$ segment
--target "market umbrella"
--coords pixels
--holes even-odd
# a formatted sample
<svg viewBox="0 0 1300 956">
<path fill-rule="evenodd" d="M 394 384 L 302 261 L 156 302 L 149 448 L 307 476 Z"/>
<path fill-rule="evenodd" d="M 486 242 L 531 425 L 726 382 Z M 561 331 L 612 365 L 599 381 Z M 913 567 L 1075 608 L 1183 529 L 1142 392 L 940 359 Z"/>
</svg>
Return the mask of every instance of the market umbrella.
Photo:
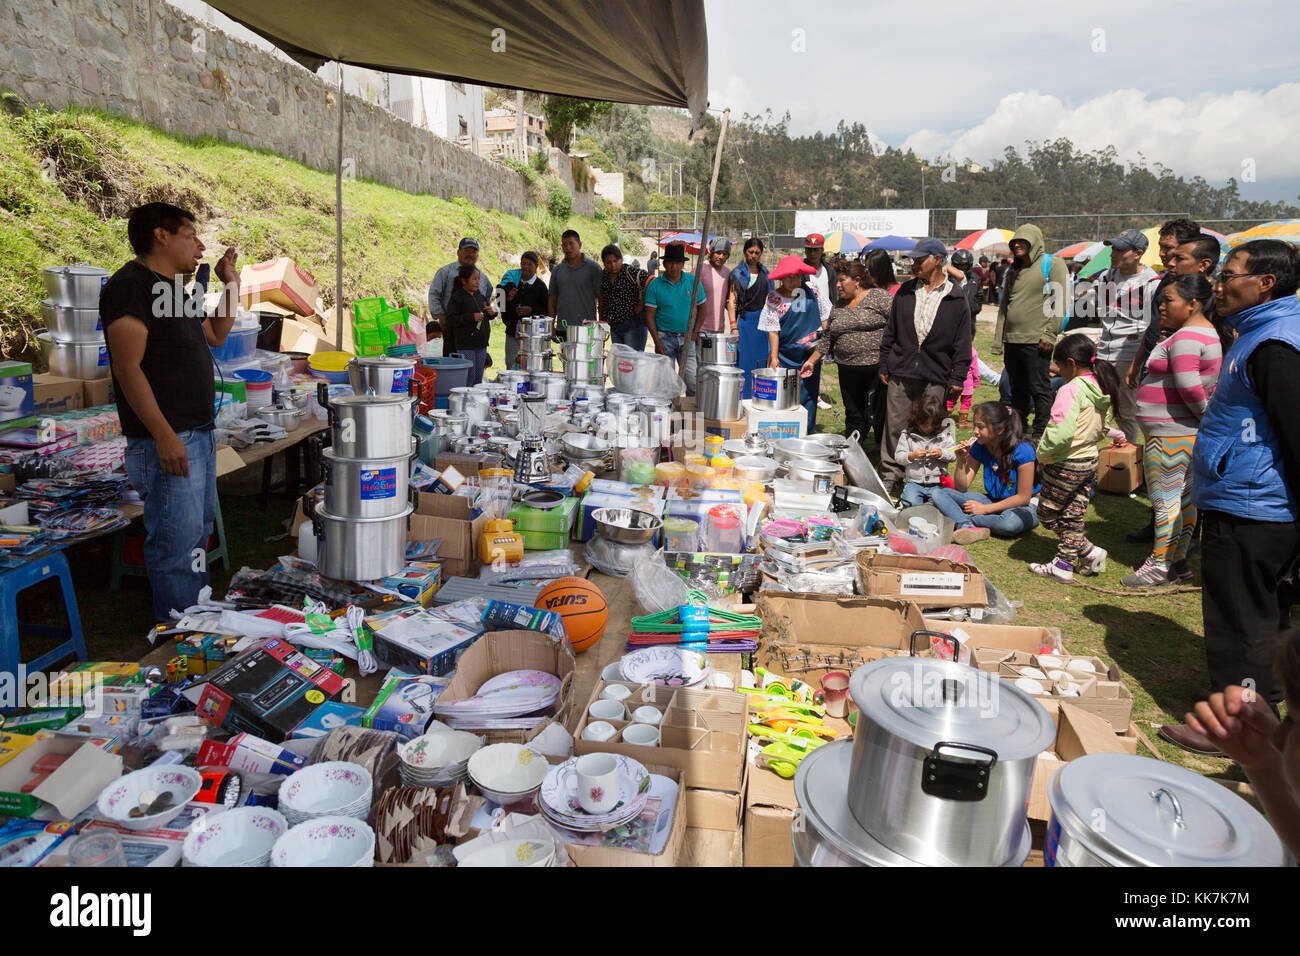
<svg viewBox="0 0 1300 956">
<path fill-rule="evenodd" d="M 958 242 L 954 248 L 969 250 L 973 252 L 989 252 L 997 254 L 1010 254 L 1009 242 L 1014 235 L 1012 230 L 997 228 L 992 228 L 971 233 Z"/>
<path fill-rule="evenodd" d="M 1158 270 L 1162 269 L 1163 265 L 1159 257 L 1159 227 L 1152 227 L 1141 231 L 1148 238 L 1148 246 L 1140 262 Z M 1101 249 L 1094 255 L 1079 274 L 1077 278 L 1087 278 L 1111 266 L 1111 246 L 1102 245 Z"/>
<path fill-rule="evenodd" d="M 1069 259 L 1074 259 L 1080 254 L 1091 247 L 1100 244 L 1090 241 L 1082 241 L 1067 246 L 1052 254 L 1057 257 Z"/>
<path fill-rule="evenodd" d="M 1293 245 L 1300 246 L 1300 219 L 1290 219 L 1273 221 L 1259 225 L 1219 240 L 1232 249 L 1246 242 L 1258 239 L 1276 239 Z"/>
<path fill-rule="evenodd" d="M 698 255 L 700 251 L 701 233 L 697 231 L 670 234 L 659 239 L 657 244 L 662 247 L 671 244 L 681 244 L 685 245 L 687 253 L 693 256 Z M 726 238 L 710 234 L 709 238 L 710 242 L 719 238 Z"/>
<path fill-rule="evenodd" d="M 861 252 L 869 243 L 869 238 L 850 231 L 836 231 L 825 235 L 824 252 L 829 253 L 851 254 Z"/>
<path fill-rule="evenodd" d="M 916 246 L 916 240 L 893 235 L 888 235 L 873 240 L 864 247 L 864 251 L 879 249 L 887 251 L 910 251 Z"/>
</svg>

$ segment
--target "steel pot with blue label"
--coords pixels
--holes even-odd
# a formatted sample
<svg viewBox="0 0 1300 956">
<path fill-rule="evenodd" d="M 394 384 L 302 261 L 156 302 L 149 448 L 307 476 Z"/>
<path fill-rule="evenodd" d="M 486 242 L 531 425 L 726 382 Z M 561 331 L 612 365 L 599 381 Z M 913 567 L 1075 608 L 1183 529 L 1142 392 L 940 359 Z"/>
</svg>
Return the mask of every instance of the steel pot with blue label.
<svg viewBox="0 0 1300 956">
<path fill-rule="evenodd" d="M 403 396 L 408 395 L 415 367 L 415 358 L 407 359 L 383 355 L 378 356 L 354 357 L 346 364 L 350 383 L 356 395 L 380 397 Z"/>
<path fill-rule="evenodd" d="M 1108 753 L 1082 756 L 1066 763 L 1052 778 L 1048 790 L 1051 817 L 1044 847 L 1044 865 L 1068 867 L 1130 867 L 1283 866 L 1285 861 L 1284 849 L 1269 823 L 1250 804 L 1220 784 L 1193 771 L 1161 761 L 1133 755 Z"/>
<path fill-rule="evenodd" d="M 753 371 L 753 394 L 752 403 L 755 408 L 782 411 L 794 409 L 798 405 L 799 391 L 799 370 L 791 368 L 764 368 Z"/>
<path fill-rule="evenodd" d="M 399 457 L 373 458 L 346 458 L 336 455 L 333 448 L 326 448 L 321 456 L 325 478 L 324 491 L 324 509 L 336 518 L 374 518 L 389 517 L 401 513 L 408 503 L 411 466 L 418 453 L 417 439 L 407 434 L 408 453 Z"/>
</svg>

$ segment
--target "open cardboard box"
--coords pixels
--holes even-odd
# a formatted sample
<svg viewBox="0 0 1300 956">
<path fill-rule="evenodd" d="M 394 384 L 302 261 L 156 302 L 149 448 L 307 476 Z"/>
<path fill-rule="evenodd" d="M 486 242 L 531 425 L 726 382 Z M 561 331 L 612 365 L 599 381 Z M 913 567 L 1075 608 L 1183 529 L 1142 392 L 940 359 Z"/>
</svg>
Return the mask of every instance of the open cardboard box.
<svg viewBox="0 0 1300 956">
<path fill-rule="evenodd" d="M 35 814 L 42 818 L 71 819 L 93 804 L 104 787 L 122 774 L 122 757 L 102 749 L 107 739 L 42 732 L 36 735 L 32 743 L 16 753 L 0 767 L 0 813 L 17 817 L 30 817 Z M 20 789 L 37 775 L 32 766 L 46 755 L 63 755 L 69 758 L 31 792 L 23 794 Z M 41 812 L 51 807 L 56 816 Z"/>
<path fill-rule="evenodd" d="M 675 766 L 667 765 L 661 761 L 642 761 L 648 771 L 674 780 L 677 784 L 677 799 L 669 836 L 663 851 L 656 855 L 608 846 L 588 846 L 566 843 L 565 849 L 576 867 L 676 867 L 685 839 L 685 830 L 688 825 L 689 801 L 684 770 Z"/>
<path fill-rule="evenodd" d="M 793 867 L 795 863 L 792 841 L 792 827 L 798 807 L 793 780 L 783 778 L 773 772 L 756 768 L 750 775 L 745 801 L 743 863 L 744 867 Z"/>
<path fill-rule="evenodd" d="M 926 629 L 946 633 L 959 628 L 971 638 L 965 643 L 975 651 L 975 660 L 980 669 L 996 670 L 996 666 L 987 668 L 986 662 L 997 663 L 1011 653 L 1017 651 L 1033 654 L 1045 647 L 1052 648 L 1054 653 L 1063 653 L 1060 629 L 1055 628 L 1009 625 L 979 624 L 967 621 L 954 621 L 926 618 L 924 624 Z"/>
<path fill-rule="evenodd" d="M 496 675 L 516 670 L 539 670 L 561 677 L 562 684 L 555 714 L 529 730 L 501 730 L 471 731 L 486 737 L 488 743 L 528 743 L 552 723 L 567 724 L 573 702 L 575 661 L 570 643 L 539 631 L 505 630 L 484 633 L 459 659 L 454 677 L 438 698 L 439 702 L 465 699 L 474 695 L 482 684 Z"/>
<path fill-rule="evenodd" d="M 467 499 L 461 496 L 421 492 L 418 496 L 416 510 L 410 517 L 408 541 L 421 541 L 441 539 L 436 559 L 442 563 L 444 578 L 474 576 L 480 565 L 477 550 L 477 545 L 487 519 L 486 515 L 474 516 Z"/>
<path fill-rule="evenodd" d="M 891 597 L 910 601 L 922 607 L 987 607 L 988 600 L 984 577 L 976 566 L 923 555 L 899 555 L 862 551 L 856 555 L 858 581 L 862 594 L 872 597 Z"/>
<path fill-rule="evenodd" d="M 1075 703 L 1061 701 L 1054 714 L 1057 725 L 1057 736 L 1052 746 L 1040 754 L 1036 761 L 1028 807 L 1028 815 L 1031 820 L 1045 822 L 1049 820 L 1051 812 L 1047 794 L 1052 776 L 1067 762 L 1081 756 L 1097 753 L 1125 753 L 1129 750 L 1116 735 L 1108 721 L 1079 707 Z"/>
<path fill-rule="evenodd" d="M 1059 697 L 1049 692 L 1043 695 L 1034 695 L 1036 700 L 1055 716 L 1061 703 L 1066 702 L 1108 721 L 1117 735 L 1129 735 L 1133 704 L 1132 694 L 1120 679 L 1118 668 L 1097 658 L 1086 657 L 1097 665 L 1096 681 L 1086 683 L 1081 697 Z M 1013 682 L 1021 676 L 1019 668 L 1025 666 L 1039 667 L 1037 655 L 1022 651 L 1017 651 L 1000 663 L 996 672 L 1003 679 Z M 1064 661 L 1084 655 L 1061 655 Z"/>
</svg>

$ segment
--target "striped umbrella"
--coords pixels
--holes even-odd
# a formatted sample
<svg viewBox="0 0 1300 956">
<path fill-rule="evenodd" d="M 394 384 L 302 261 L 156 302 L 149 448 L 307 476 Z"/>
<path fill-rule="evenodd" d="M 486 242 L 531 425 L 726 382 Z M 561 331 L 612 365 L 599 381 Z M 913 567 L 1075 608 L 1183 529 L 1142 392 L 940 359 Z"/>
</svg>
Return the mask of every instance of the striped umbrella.
<svg viewBox="0 0 1300 956">
<path fill-rule="evenodd" d="M 1287 220 L 1278 220 L 1262 224 L 1221 239 L 1229 247 L 1234 248 L 1246 242 L 1258 239 L 1276 239 L 1293 245 L 1300 246 L 1300 219 L 1291 219 Z"/>
<path fill-rule="evenodd" d="M 863 250 L 870 240 L 866 237 L 850 231 L 836 231 L 825 235 L 824 251 L 831 254 L 838 253 L 847 255 L 857 253 Z"/>
<path fill-rule="evenodd" d="M 1089 241 L 1082 241 L 1065 247 L 1057 251 L 1052 255 L 1062 258 L 1073 259 L 1077 256 L 1097 243 Z"/>
<path fill-rule="evenodd" d="M 1159 256 L 1159 227 L 1152 227 L 1141 231 L 1148 238 L 1148 246 L 1141 259 L 1141 263 L 1158 270 L 1164 268 Z M 1111 263 L 1111 247 L 1103 245 L 1099 251 L 1091 258 L 1086 266 L 1082 269 L 1077 278 L 1087 278 L 1110 267 Z"/>
<path fill-rule="evenodd" d="M 687 232 L 673 233 L 665 236 L 658 240 L 658 246 L 666 246 L 672 244 L 685 244 L 687 255 L 696 256 L 700 253 L 701 232 L 695 232 Z M 711 235 L 710 240 L 723 237 Z"/>
<path fill-rule="evenodd" d="M 966 249 L 975 252 L 989 252 L 1001 254 L 1010 254 L 1009 242 L 1015 233 L 1009 229 L 993 228 L 971 233 L 958 242 L 954 248 Z"/>
</svg>

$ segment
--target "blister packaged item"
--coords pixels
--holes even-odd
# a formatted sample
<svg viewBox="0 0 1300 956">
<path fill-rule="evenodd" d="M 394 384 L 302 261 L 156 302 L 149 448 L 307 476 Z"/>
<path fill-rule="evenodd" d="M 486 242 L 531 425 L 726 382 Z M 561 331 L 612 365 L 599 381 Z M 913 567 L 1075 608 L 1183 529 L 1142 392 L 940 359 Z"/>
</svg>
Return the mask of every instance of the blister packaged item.
<svg viewBox="0 0 1300 956">
<path fill-rule="evenodd" d="M 812 592 L 852 596 L 855 592 L 856 577 L 853 565 L 848 564 L 821 571 L 807 571 L 793 572 L 778 570 L 777 579 L 784 590 L 795 592 Z"/>
<path fill-rule="evenodd" d="M 513 581 L 539 579 L 552 579 L 560 577 L 579 575 L 584 567 L 575 561 L 572 552 L 567 549 L 527 553 L 522 561 L 508 564 L 501 568 L 485 567 L 480 570 L 479 579 L 490 586 Z"/>
</svg>

